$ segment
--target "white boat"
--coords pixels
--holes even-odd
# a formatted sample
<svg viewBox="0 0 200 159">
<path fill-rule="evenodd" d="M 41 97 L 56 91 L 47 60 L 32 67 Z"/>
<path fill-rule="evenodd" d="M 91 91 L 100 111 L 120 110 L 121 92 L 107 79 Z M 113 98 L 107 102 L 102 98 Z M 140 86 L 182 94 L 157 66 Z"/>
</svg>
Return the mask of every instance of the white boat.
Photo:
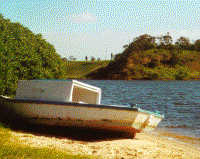
<svg viewBox="0 0 200 159">
<path fill-rule="evenodd" d="M 18 83 L 18 87 L 16 93 L 16 97 L 13 99 L 2 96 L 0 98 L 0 113 L 5 115 L 10 119 L 18 120 L 18 118 L 31 123 L 36 124 L 41 124 L 59 126 L 71 126 L 91 128 L 110 130 L 118 131 L 127 132 L 133 136 L 138 132 L 152 130 L 156 127 L 163 118 L 163 115 L 143 110 L 135 107 L 133 108 L 125 106 L 109 105 L 100 104 L 101 100 L 101 89 L 75 80 L 20 80 Z"/>
</svg>

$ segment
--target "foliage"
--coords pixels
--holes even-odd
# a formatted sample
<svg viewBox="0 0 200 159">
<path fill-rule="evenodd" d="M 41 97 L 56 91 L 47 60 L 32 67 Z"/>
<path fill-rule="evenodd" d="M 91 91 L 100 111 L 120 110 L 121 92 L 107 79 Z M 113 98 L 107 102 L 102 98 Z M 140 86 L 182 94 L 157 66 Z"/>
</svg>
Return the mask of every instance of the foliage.
<svg viewBox="0 0 200 159">
<path fill-rule="evenodd" d="M 184 49 L 190 49 L 191 46 L 190 41 L 188 38 L 182 36 L 181 38 L 180 36 L 179 40 L 178 38 L 176 43 L 175 43 L 179 48 Z"/>
<path fill-rule="evenodd" d="M 124 45 L 124 51 L 120 54 L 116 55 L 114 60 L 109 63 L 107 67 L 99 69 L 94 72 L 90 73 L 87 77 L 93 79 L 123 79 L 128 80 L 137 79 L 160 80 L 181 80 L 196 79 L 200 79 L 200 51 L 200 40 L 198 40 L 192 45 L 187 37 L 180 37 L 174 45 L 173 40 L 169 34 L 159 37 L 153 37 L 147 34 L 142 35 L 134 39 L 133 42 L 128 45 Z"/>
<path fill-rule="evenodd" d="M 116 55 L 112 61 L 99 61 L 94 59 L 90 62 L 87 57 L 85 62 L 75 61 L 72 55 L 71 57 L 72 62 L 60 57 L 56 52 L 55 48 L 44 39 L 43 39 L 41 34 L 34 35 L 28 28 L 24 27 L 18 23 L 13 23 L 6 19 L 0 14 L 0 94 L 7 95 L 14 95 L 17 85 L 17 81 L 23 79 L 49 79 L 78 78 L 101 79 L 123 79 L 127 80 L 136 79 L 160 79 L 169 80 L 196 79 L 200 79 L 199 75 L 200 69 L 200 41 L 199 39 L 192 43 L 190 41 L 187 37 L 180 37 L 173 45 L 173 38 L 168 34 L 157 37 L 155 37 L 148 34 L 144 34 L 135 38 L 130 44 L 124 44 L 124 51 L 120 54 Z"/>
<path fill-rule="evenodd" d="M 196 50 L 199 51 L 200 51 L 200 39 L 199 39 L 197 40 L 196 40 L 194 45 Z"/>
<path fill-rule="evenodd" d="M 170 49 L 174 48 L 173 47 L 172 43 L 173 41 L 172 37 L 168 34 L 170 33 L 167 33 L 167 34 L 160 37 L 159 36 L 160 43 L 159 48 Z"/>
<path fill-rule="evenodd" d="M 160 76 L 159 78 L 160 74 L 158 72 L 151 69 L 145 69 L 145 77 L 143 78 L 151 80 L 156 80 L 160 78 Z"/>
<path fill-rule="evenodd" d="M 145 35 L 142 35 L 138 37 L 136 37 L 132 43 L 130 45 L 131 48 L 135 50 L 147 50 L 155 47 L 156 43 L 155 45 L 155 37 L 153 37 L 147 34 L 143 34 Z"/>
<path fill-rule="evenodd" d="M 28 28 L 24 27 L 18 23 L 13 23 L 9 21 L 11 20 L 5 19 L 0 13 L 0 62 L 1 60 L 0 67 L 0 94 L 10 95 L 15 94 L 16 86 L 18 80 L 25 79 L 35 79 L 58 78 L 63 78 L 65 74 L 64 73 L 64 64 L 60 56 L 56 52 L 53 45 L 49 44 L 45 39 L 43 39 L 41 34 L 34 35 Z"/>
<path fill-rule="evenodd" d="M 189 70 L 187 70 L 187 68 L 182 67 L 178 67 L 177 72 L 175 74 L 175 79 L 178 80 L 183 80 L 188 78 L 189 74 Z"/>
</svg>

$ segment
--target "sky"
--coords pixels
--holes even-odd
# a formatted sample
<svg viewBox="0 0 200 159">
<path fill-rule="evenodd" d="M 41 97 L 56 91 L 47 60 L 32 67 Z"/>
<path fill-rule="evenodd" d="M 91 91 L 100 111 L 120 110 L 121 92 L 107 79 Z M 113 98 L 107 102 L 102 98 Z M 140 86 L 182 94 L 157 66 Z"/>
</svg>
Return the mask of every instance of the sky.
<svg viewBox="0 0 200 159">
<path fill-rule="evenodd" d="M 192 42 L 197 39 L 200 39 L 200 0 L 0 0 L 0 12 L 4 17 L 9 19 L 13 22 L 18 22 L 29 29 L 36 34 L 41 33 L 46 40 L 52 44 L 53 44 L 58 54 L 67 58 L 73 56 L 79 60 L 84 60 L 85 56 L 103 59 L 110 59 L 111 53 L 116 54 L 123 52 L 123 45 L 130 43 L 136 37 L 143 34 L 149 34 L 153 36 L 159 36 L 169 33 L 173 37 L 174 41 L 181 36 L 188 37 Z"/>
</svg>

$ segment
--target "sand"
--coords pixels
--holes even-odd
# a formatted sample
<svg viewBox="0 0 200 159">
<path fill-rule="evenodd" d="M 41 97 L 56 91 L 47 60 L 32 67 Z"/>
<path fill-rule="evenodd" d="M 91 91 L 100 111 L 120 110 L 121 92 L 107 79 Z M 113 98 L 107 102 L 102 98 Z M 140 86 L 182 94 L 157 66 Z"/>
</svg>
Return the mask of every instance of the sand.
<svg viewBox="0 0 200 159">
<path fill-rule="evenodd" d="M 12 135 L 18 138 L 19 141 L 23 144 L 41 148 L 44 147 L 48 147 L 58 149 L 62 151 L 69 152 L 73 154 L 90 155 L 96 156 L 96 158 L 115 159 L 200 159 L 200 139 L 180 136 L 164 132 L 154 133 L 138 133 L 135 138 L 118 137 L 100 138 L 102 139 L 95 138 L 83 140 L 84 137 L 76 139 L 68 136 L 70 135 L 64 136 L 50 135 L 37 133 L 33 133 L 15 132 L 13 130 Z"/>
</svg>

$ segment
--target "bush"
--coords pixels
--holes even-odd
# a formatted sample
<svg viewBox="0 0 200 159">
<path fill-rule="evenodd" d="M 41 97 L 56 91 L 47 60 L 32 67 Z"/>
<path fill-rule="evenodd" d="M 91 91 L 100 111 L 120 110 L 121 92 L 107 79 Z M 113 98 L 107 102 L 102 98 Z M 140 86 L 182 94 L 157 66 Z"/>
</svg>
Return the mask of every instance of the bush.
<svg viewBox="0 0 200 159">
<path fill-rule="evenodd" d="M 0 14 L 0 94 L 7 95 L 14 95 L 16 87 L 17 81 L 25 79 L 29 80 L 32 79 L 51 79 L 49 78 L 57 79 L 64 78 L 64 63 L 60 56 L 56 52 L 54 46 L 49 43 L 44 39 L 43 39 L 41 34 L 36 35 L 27 28 L 23 27 L 20 23 L 13 23 L 6 19 Z"/>
<path fill-rule="evenodd" d="M 145 72 L 144 78 L 147 79 L 152 80 L 156 80 L 160 78 L 160 77 L 159 73 L 154 70 L 151 70 L 147 69 L 149 70 L 145 69 L 144 74 Z"/>
<path fill-rule="evenodd" d="M 187 69 L 182 67 L 180 68 L 179 68 L 175 74 L 175 79 L 178 80 L 183 80 L 188 78 L 189 77 L 189 73 Z"/>
</svg>

